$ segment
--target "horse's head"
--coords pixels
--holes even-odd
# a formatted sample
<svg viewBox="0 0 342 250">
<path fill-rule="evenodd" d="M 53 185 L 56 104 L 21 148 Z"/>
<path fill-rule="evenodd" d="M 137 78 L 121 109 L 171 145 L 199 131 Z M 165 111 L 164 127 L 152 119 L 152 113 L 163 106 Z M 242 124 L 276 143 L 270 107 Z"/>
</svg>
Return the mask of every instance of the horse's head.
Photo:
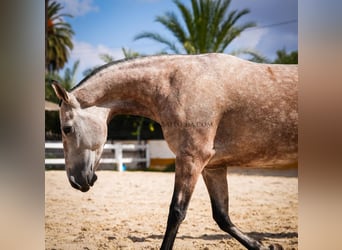
<svg viewBox="0 0 342 250">
<path fill-rule="evenodd" d="M 71 93 L 66 91 L 63 87 L 58 84 L 53 84 L 54 91 L 60 100 L 62 101 L 60 109 L 60 122 L 62 133 L 62 138 L 64 150 L 65 165 L 69 181 L 72 186 L 73 187 L 85 193 L 93 185 L 97 178 L 95 171 L 99 163 L 100 158 L 107 135 L 107 128 L 106 121 L 97 107 L 82 108 L 75 96 Z"/>
</svg>

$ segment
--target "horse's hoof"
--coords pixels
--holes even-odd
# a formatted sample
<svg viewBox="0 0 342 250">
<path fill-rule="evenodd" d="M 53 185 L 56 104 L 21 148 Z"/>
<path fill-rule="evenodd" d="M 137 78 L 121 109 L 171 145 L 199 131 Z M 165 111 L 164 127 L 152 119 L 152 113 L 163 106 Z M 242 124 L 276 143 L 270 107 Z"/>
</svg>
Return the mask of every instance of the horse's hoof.
<svg viewBox="0 0 342 250">
<path fill-rule="evenodd" d="M 269 245 L 269 250 L 283 250 L 283 247 L 279 244 L 276 243 L 274 244 Z"/>
</svg>

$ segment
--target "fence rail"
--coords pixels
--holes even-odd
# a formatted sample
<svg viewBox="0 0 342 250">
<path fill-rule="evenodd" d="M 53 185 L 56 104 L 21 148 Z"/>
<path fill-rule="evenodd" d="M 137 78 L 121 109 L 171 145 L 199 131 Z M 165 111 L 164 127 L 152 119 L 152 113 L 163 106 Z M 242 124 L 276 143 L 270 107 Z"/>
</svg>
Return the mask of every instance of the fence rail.
<svg viewBox="0 0 342 250">
<path fill-rule="evenodd" d="M 124 164 L 138 162 L 145 162 L 147 167 L 151 166 L 150 165 L 150 150 L 148 144 L 138 145 L 140 144 L 128 144 L 116 143 L 114 144 L 106 143 L 103 150 L 104 152 L 109 150 L 114 152 L 113 157 L 109 158 L 100 158 L 100 164 L 116 164 L 118 171 L 124 171 Z M 46 155 L 47 150 L 52 149 L 63 149 L 63 145 L 62 142 L 45 142 L 45 165 L 61 165 L 65 164 L 64 158 L 47 158 Z M 127 157 L 123 157 L 123 152 L 126 151 L 141 151 L 139 150 L 145 151 L 145 158 Z M 104 153 L 102 156 L 103 157 Z"/>
</svg>

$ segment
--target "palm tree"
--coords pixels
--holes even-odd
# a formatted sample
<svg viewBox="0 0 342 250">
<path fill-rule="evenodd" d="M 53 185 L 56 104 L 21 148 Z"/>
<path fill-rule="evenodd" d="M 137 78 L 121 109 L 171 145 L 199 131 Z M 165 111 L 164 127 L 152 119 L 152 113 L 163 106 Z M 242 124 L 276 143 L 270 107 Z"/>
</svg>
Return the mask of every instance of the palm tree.
<svg viewBox="0 0 342 250">
<path fill-rule="evenodd" d="M 68 59 L 70 50 L 73 49 L 72 36 L 74 35 L 74 31 L 72 30 L 71 25 L 63 20 L 63 17 L 73 17 L 68 14 L 59 13 L 63 8 L 60 4 L 54 1 L 46 0 L 45 4 L 47 9 L 46 18 L 46 70 L 49 72 L 57 71 L 63 68 Z"/>
<path fill-rule="evenodd" d="M 64 72 L 63 82 L 62 86 L 67 90 L 70 90 L 75 84 L 76 86 L 76 75 L 80 62 L 80 60 L 78 60 L 73 64 L 72 68 L 66 68 Z"/>
<path fill-rule="evenodd" d="M 111 62 L 115 60 L 115 59 L 112 55 L 105 53 L 101 53 L 103 54 L 99 54 L 100 59 L 105 63 L 106 63 L 106 64 Z M 83 76 L 86 77 L 88 76 L 93 72 L 99 67 L 102 65 L 97 65 L 95 66 L 94 66 L 90 68 L 84 70 L 83 72 Z"/>
<path fill-rule="evenodd" d="M 279 50 L 275 53 L 277 53 L 277 58 L 275 59 L 273 63 L 278 64 L 298 64 L 298 51 L 292 51 L 291 53 L 287 53 L 285 48 L 281 49 L 283 50 Z"/>
<path fill-rule="evenodd" d="M 76 83 L 76 75 L 79 65 L 80 61 L 78 60 L 73 64 L 72 68 L 66 68 L 64 72 L 64 76 L 62 76 L 55 72 L 50 72 L 45 75 L 45 99 L 50 101 L 53 102 L 58 103 L 59 101 L 54 92 L 51 85 L 51 82 L 56 81 L 62 85 L 66 90 L 70 90 Z"/>
<path fill-rule="evenodd" d="M 146 38 L 165 44 L 169 50 L 178 54 L 184 51 L 188 54 L 194 54 L 210 52 L 224 52 L 228 45 L 246 29 L 257 25 L 253 22 L 249 22 L 242 24 L 237 24 L 237 21 L 242 17 L 250 12 L 249 9 L 244 9 L 240 11 L 234 10 L 228 12 L 231 0 L 191 0 L 191 9 L 186 6 L 178 0 L 173 0 L 181 14 L 185 27 L 181 23 L 177 16 L 174 12 L 167 12 L 162 16 L 157 16 L 156 21 L 160 23 L 173 34 L 179 44 L 173 42 L 157 33 L 151 32 L 143 32 L 134 37 L 135 40 Z M 182 46 L 182 51 L 178 45 Z"/>
<path fill-rule="evenodd" d="M 127 59 L 134 58 L 142 56 L 144 56 L 138 52 L 136 52 L 130 49 L 126 49 L 123 47 L 122 46 L 122 51 L 124 55 L 125 58 Z"/>
<path fill-rule="evenodd" d="M 122 48 L 122 52 L 126 60 L 127 59 L 139 57 L 143 55 L 130 49 L 125 49 L 123 46 Z M 110 63 L 114 61 L 115 61 L 114 55 L 113 57 L 112 55 L 105 53 L 101 53 L 103 54 L 99 54 L 100 59 L 105 63 Z M 101 65 L 97 65 L 95 66 L 87 69 L 83 71 L 83 76 L 85 77 L 89 75 Z"/>
</svg>

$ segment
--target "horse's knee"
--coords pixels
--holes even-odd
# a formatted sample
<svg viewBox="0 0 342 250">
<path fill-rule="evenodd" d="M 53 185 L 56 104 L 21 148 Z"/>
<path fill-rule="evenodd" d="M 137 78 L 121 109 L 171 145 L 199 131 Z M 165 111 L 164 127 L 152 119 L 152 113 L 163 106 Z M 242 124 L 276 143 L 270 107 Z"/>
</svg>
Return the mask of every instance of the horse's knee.
<svg viewBox="0 0 342 250">
<path fill-rule="evenodd" d="M 186 211 L 182 210 L 177 210 L 173 211 L 175 212 L 175 217 L 178 222 L 180 222 L 184 221 L 184 220 L 186 216 Z"/>
<path fill-rule="evenodd" d="M 186 215 L 186 209 L 183 209 L 176 205 L 176 206 L 171 207 L 170 210 L 170 217 L 173 219 L 171 220 L 177 223 L 180 223 L 185 219 Z"/>
</svg>

